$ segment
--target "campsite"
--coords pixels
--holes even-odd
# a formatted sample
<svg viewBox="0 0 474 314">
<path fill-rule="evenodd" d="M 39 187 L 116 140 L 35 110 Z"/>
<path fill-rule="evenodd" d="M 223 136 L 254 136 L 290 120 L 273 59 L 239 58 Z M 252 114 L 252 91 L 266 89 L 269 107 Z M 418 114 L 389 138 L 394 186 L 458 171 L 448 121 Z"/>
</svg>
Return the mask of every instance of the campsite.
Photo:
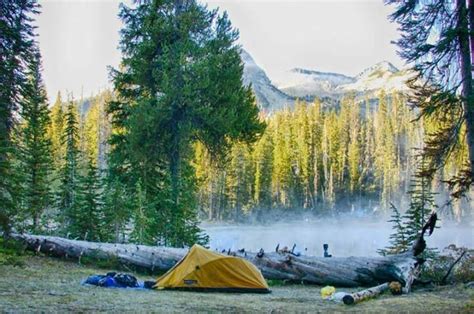
<svg viewBox="0 0 474 314">
<path fill-rule="evenodd" d="M 0 0 L 0 312 L 351 312 L 474 313 L 474 1 L 459 0 L 447 1 L 348 0 Z"/>
<path fill-rule="evenodd" d="M 354 311 L 353 307 L 348 308 L 320 298 L 320 286 L 294 285 L 285 285 L 278 283 L 270 286 L 271 294 L 242 294 L 189 292 L 112 289 L 97 287 L 87 287 L 76 283 L 93 273 L 103 273 L 104 269 L 72 262 L 65 262 L 52 258 L 30 256 L 24 260 L 24 266 L 20 267 L 0 265 L 0 275 L 4 278 L 0 282 L 0 298 L 2 302 L 2 308 L 15 312 L 28 312 L 35 311 L 114 312 L 118 311 L 135 312 L 200 312 L 204 311 L 219 312 L 259 312 L 263 311 L 268 312 L 293 312 Z M 474 304 L 465 301 L 473 298 L 472 290 L 467 289 L 462 285 L 457 285 L 427 290 L 396 298 L 387 295 L 372 301 L 359 304 L 357 309 L 366 312 L 425 312 L 426 307 L 444 312 L 471 312 Z M 147 280 L 151 277 L 140 275 L 138 279 Z"/>
</svg>

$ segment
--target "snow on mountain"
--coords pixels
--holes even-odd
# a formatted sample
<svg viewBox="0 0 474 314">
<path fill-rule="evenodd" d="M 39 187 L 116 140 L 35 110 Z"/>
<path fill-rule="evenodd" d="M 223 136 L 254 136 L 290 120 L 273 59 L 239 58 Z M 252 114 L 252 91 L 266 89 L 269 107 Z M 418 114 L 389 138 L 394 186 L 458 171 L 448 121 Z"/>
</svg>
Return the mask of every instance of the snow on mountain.
<svg viewBox="0 0 474 314">
<path fill-rule="evenodd" d="M 362 94 L 372 94 L 377 91 L 382 89 L 388 92 L 397 91 L 405 91 L 408 89 L 406 82 L 410 76 L 409 71 L 403 70 L 399 70 L 390 63 L 386 61 L 375 64 L 375 65 L 366 69 L 356 76 L 356 81 L 353 83 L 340 86 L 335 90 L 338 92 L 342 92 L 355 91 Z"/>
<path fill-rule="evenodd" d="M 303 98 L 316 95 L 319 97 L 333 96 L 334 90 L 339 86 L 355 82 L 355 79 L 341 74 L 326 72 L 322 72 L 298 68 L 293 68 L 285 74 L 285 80 L 277 85 L 281 90 L 292 96 Z"/>
<path fill-rule="evenodd" d="M 243 81 L 245 85 L 251 84 L 253 90 L 258 104 L 261 108 L 267 111 L 272 111 L 280 109 L 286 106 L 292 106 L 295 100 L 294 98 L 288 95 L 274 86 L 263 70 L 256 64 L 254 60 L 248 52 L 243 49 L 241 51 L 241 55 L 244 65 Z"/>
<path fill-rule="evenodd" d="M 297 98 L 311 101 L 315 98 L 320 98 L 330 107 L 337 104 L 341 97 L 350 92 L 354 92 L 360 98 L 377 98 L 379 91 L 383 89 L 387 92 L 400 91 L 406 91 L 408 88 L 405 83 L 410 78 L 410 72 L 406 70 L 400 70 L 388 61 L 379 62 L 365 69 L 353 77 L 337 73 L 323 72 L 301 68 L 294 68 L 284 73 L 282 77 L 274 85 L 262 68 L 258 66 L 250 54 L 242 48 L 241 55 L 244 65 L 244 71 L 243 80 L 246 85 L 251 84 L 256 97 L 257 103 L 264 111 L 270 112 L 286 107 L 291 107 Z"/>
<path fill-rule="evenodd" d="M 348 92 L 352 91 L 359 95 L 372 97 L 377 91 L 383 89 L 388 92 L 395 91 L 404 91 L 408 88 L 405 83 L 409 76 L 407 71 L 399 70 L 389 62 L 383 61 L 365 69 L 354 77 L 344 75 L 336 73 L 329 73 L 297 68 L 291 70 L 284 76 L 284 80 L 279 80 L 278 87 L 290 96 L 311 99 L 317 97 L 321 98 L 326 97 L 335 98 L 339 98 Z"/>
<path fill-rule="evenodd" d="M 365 69 L 360 73 L 356 76 L 356 80 L 365 79 L 371 76 L 378 75 L 382 75 L 388 73 L 394 73 L 399 72 L 399 68 L 398 70 L 394 65 L 387 61 L 384 61 L 377 63 L 370 67 Z"/>
</svg>

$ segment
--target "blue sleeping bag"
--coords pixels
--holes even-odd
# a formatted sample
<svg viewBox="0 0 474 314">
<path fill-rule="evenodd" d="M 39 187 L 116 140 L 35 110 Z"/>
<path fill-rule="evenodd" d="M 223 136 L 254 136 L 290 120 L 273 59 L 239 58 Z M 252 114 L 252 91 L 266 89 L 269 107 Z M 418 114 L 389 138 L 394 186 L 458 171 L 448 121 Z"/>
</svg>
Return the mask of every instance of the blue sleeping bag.
<svg viewBox="0 0 474 314">
<path fill-rule="evenodd" d="M 132 288 L 136 288 L 140 287 L 138 280 L 133 276 L 129 274 L 124 274 L 111 272 L 104 275 L 92 275 L 87 278 L 84 282 L 84 284 L 89 284 L 104 287 L 108 287 L 125 288 L 129 287 Z"/>
</svg>

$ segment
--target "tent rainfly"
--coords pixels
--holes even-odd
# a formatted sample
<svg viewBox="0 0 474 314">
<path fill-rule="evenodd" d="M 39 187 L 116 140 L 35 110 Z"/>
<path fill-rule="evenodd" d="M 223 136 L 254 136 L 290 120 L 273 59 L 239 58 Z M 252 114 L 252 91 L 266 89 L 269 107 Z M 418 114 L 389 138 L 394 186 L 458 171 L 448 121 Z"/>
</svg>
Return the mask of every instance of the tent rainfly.
<svg viewBox="0 0 474 314">
<path fill-rule="evenodd" d="M 206 291 L 241 292 L 245 292 L 266 293 L 270 292 L 268 286 L 259 269 L 251 263 L 241 258 L 219 254 L 206 249 L 199 245 L 193 245 L 185 257 L 166 273 L 157 279 L 154 289 L 174 289 L 183 290 Z"/>
</svg>

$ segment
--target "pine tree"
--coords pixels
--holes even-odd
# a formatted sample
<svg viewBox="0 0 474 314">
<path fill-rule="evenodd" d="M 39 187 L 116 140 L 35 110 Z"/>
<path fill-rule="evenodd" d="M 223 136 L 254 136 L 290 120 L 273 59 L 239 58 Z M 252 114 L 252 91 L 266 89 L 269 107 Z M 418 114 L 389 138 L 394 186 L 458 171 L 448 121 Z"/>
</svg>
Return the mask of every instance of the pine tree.
<svg viewBox="0 0 474 314">
<path fill-rule="evenodd" d="M 339 128 L 340 124 L 338 122 L 336 113 L 332 111 L 325 116 L 323 129 L 322 150 L 322 157 L 324 180 L 324 201 L 329 208 L 333 209 L 336 201 L 336 188 L 337 181 L 336 174 L 341 172 L 342 165 L 337 162 L 342 159 L 337 157 L 340 151 L 340 132 Z"/>
<path fill-rule="evenodd" d="M 59 91 L 57 94 L 56 100 L 51 108 L 50 115 L 51 119 L 51 123 L 48 132 L 52 142 L 53 159 L 56 170 L 57 169 L 61 168 L 64 154 L 64 147 L 62 139 L 64 131 L 64 105 L 62 99 L 61 93 Z"/>
<path fill-rule="evenodd" d="M 351 130 L 357 121 L 351 121 L 352 115 L 355 106 L 355 95 L 349 94 L 343 98 L 341 102 L 341 109 L 338 115 L 338 121 L 339 126 L 336 135 L 338 138 L 338 143 L 335 158 L 336 167 L 335 169 L 336 173 L 337 186 L 344 190 L 350 189 L 350 178 L 347 171 L 348 169 L 348 149 L 350 145 Z"/>
<path fill-rule="evenodd" d="M 104 216 L 105 216 L 103 229 L 104 231 L 104 240 L 113 242 L 122 243 L 125 241 L 125 235 L 128 231 L 126 227 L 131 220 L 134 197 L 133 193 L 128 190 L 125 185 L 114 176 L 107 175 L 107 179 L 108 181 L 105 187 L 104 196 Z"/>
<path fill-rule="evenodd" d="M 303 208 L 310 208 L 313 206 L 310 182 L 312 169 L 311 164 L 312 159 L 311 156 L 311 139 L 309 127 L 310 127 L 310 123 L 308 113 L 308 106 L 306 102 L 297 102 L 296 104 L 293 121 L 295 133 L 295 152 L 297 152 L 295 157 L 299 174 L 298 177 L 299 184 L 302 188 L 302 194 L 300 203 Z"/>
<path fill-rule="evenodd" d="M 411 184 L 411 189 L 408 193 L 410 196 L 410 205 L 404 215 L 401 215 L 397 208 L 392 203 L 391 205 L 393 212 L 392 219 L 388 221 L 393 223 L 393 228 L 394 232 L 390 235 L 390 246 L 377 252 L 383 255 L 396 254 L 405 252 L 412 248 L 413 244 L 420 236 L 423 227 L 427 221 L 431 212 L 437 209 L 434 198 L 435 193 L 431 192 L 431 180 L 424 175 L 427 165 L 426 161 L 421 155 L 421 160 L 418 166 L 417 174 L 415 174 Z M 431 256 L 435 253 L 434 249 L 429 249 L 424 251 L 423 255 L 426 257 Z"/>
<path fill-rule="evenodd" d="M 365 117 L 363 125 L 363 164 L 361 174 L 361 181 L 365 192 L 373 193 L 376 189 L 374 177 L 375 173 L 373 172 L 375 160 L 375 146 L 374 125 L 374 121 L 373 116 L 370 105 L 370 100 L 366 99 L 365 102 Z"/>
<path fill-rule="evenodd" d="M 196 142 L 194 145 L 194 151 L 193 166 L 195 170 L 195 174 L 197 182 L 198 188 L 198 197 L 197 195 L 199 210 L 207 214 L 207 220 L 214 220 L 214 215 L 212 203 L 213 191 L 213 175 L 216 171 L 214 165 L 212 165 L 210 156 L 208 152 L 202 143 Z"/>
<path fill-rule="evenodd" d="M 153 222 L 153 210 L 152 212 L 153 204 L 147 203 L 146 196 L 139 180 L 136 185 L 135 191 L 136 195 L 133 199 L 135 200 L 133 211 L 133 229 L 130 235 L 130 238 L 133 243 L 155 245 L 157 244 L 156 233 L 153 229 L 157 227 Z"/>
<path fill-rule="evenodd" d="M 221 16 L 195 1 L 154 1 L 140 2 L 133 8 L 122 7 L 120 15 L 125 25 L 122 31 L 121 48 L 124 55 L 120 69 L 112 72 L 118 100 L 110 103 L 109 108 L 116 131 L 112 139 L 113 149 L 111 159 L 113 171 L 130 189 L 134 187 L 138 178 L 142 178 L 142 187 L 149 198 L 162 192 L 173 202 L 165 208 L 155 207 L 157 217 L 163 217 L 163 213 L 170 213 L 171 245 L 179 246 L 192 243 L 183 240 L 196 237 L 186 234 L 196 229 L 187 227 L 196 219 L 195 202 L 188 197 L 193 195 L 185 188 L 191 178 L 186 176 L 192 157 L 192 144 L 195 139 L 201 141 L 214 156 L 224 153 L 232 140 L 253 142 L 265 125 L 258 120 L 258 112 L 250 87 L 242 86 L 243 65 L 239 53 L 239 48 L 235 43 L 239 34 L 232 28 L 226 13 Z M 168 183 L 170 188 L 156 184 L 161 181 Z"/>
<path fill-rule="evenodd" d="M 104 227 L 105 216 L 103 212 L 103 207 L 101 183 L 101 179 L 94 161 L 92 157 L 89 157 L 87 164 L 86 174 L 82 176 L 79 176 L 78 185 L 76 186 L 77 206 L 72 213 L 73 223 L 69 226 L 68 231 L 72 237 L 90 241 L 95 241 L 99 242 L 105 240 L 104 232 L 108 231 Z"/>
<path fill-rule="evenodd" d="M 424 225 L 429 217 L 429 214 L 437 208 L 434 198 L 435 193 L 431 192 L 431 186 L 432 180 L 424 175 L 427 168 L 427 161 L 422 157 L 417 171 L 412 180 L 411 189 L 408 193 L 410 197 L 410 205 L 403 217 L 407 223 L 406 224 L 406 235 L 408 243 L 412 245 L 419 235 Z"/>
<path fill-rule="evenodd" d="M 26 87 L 26 75 L 29 65 L 34 62 L 34 55 L 36 43 L 34 39 L 35 36 L 33 22 L 34 15 L 39 13 L 39 5 L 36 0 L 25 0 L 21 1 L 0 1 L 0 56 L 0 228 L 7 234 L 11 228 L 11 221 L 16 211 L 17 201 L 20 197 L 12 157 L 15 152 L 15 148 L 12 142 L 12 133 L 15 123 L 15 117 Z"/>
<path fill-rule="evenodd" d="M 257 210 L 257 214 L 262 214 L 264 210 L 269 210 L 272 206 L 272 174 L 273 164 L 272 159 L 273 149 L 273 145 L 271 136 L 272 132 L 268 127 L 266 132 L 256 144 L 254 151 L 255 172 L 254 176 L 255 180 L 254 185 L 254 202 Z"/>
<path fill-rule="evenodd" d="M 83 125 L 84 129 L 83 136 L 81 139 L 84 143 L 82 146 L 84 147 L 84 154 L 91 157 L 93 162 L 97 165 L 98 164 L 99 150 L 99 134 L 101 126 L 99 102 L 98 97 L 93 97 L 95 98 L 89 99 L 90 105 L 88 110 L 84 118 Z"/>
<path fill-rule="evenodd" d="M 408 251 L 410 248 L 410 243 L 407 237 L 407 227 L 404 221 L 402 216 L 397 208 L 391 203 L 392 214 L 391 219 L 387 221 L 390 222 L 394 225 L 392 226 L 393 232 L 389 238 L 390 245 L 383 249 L 378 250 L 378 253 L 384 256 L 402 253 Z"/>
<path fill-rule="evenodd" d="M 393 4 L 396 8 L 390 17 L 400 25 L 401 37 L 397 42 L 400 49 L 400 54 L 407 64 L 414 64 L 415 75 L 409 84 L 412 90 L 409 102 L 419 109 L 418 119 L 424 119 L 428 117 L 437 119 L 440 123 L 437 128 L 425 137 L 424 153 L 427 163 L 426 176 L 430 177 L 445 165 L 447 160 L 460 143 L 460 139 L 464 138 L 468 152 L 469 162 L 450 179 L 450 186 L 454 189 L 453 196 L 459 197 L 465 194 L 474 180 L 474 95 L 472 71 L 472 62 L 473 46 L 469 43 L 474 41 L 474 5 L 463 0 L 449 1 L 405 1 L 387 0 L 387 4 Z M 462 125 L 465 125 L 466 132 L 462 134 Z"/>
<path fill-rule="evenodd" d="M 50 206 L 51 196 L 50 186 L 51 182 L 52 161 L 51 146 L 51 141 L 47 133 L 50 123 L 50 118 L 46 95 L 40 72 L 41 71 L 39 51 L 37 52 L 35 61 L 30 64 L 29 68 L 28 83 L 26 91 L 21 103 L 21 112 L 22 123 L 19 129 L 19 153 L 20 171 L 22 175 L 23 182 L 21 195 L 23 196 L 22 209 L 25 215 L 23 219 L 25 222 L 31 219 L 32 225 L 26 227 L 33 232 L 39 232 L 41 228 L 41 217 L 46 208 Z"/>
<path fill-rule="evenodd" d="M 253 182 L 254 182 L 251 156 L 248 145 L 241 143 L 236 143 L 232 146 L 227 167 L 227 175 L 226 180 L 227 194 L 230 210 L 231 208 L 231 218 L 235 221 L 239 221 L 252 198 L 252 194 Z"/>
<path fill-rule="evenodd" d="M 379 148 L 375 152 L 375 170 L 376 178 L 381 186 L 382 187 L 380 195 L 381 205 L 384 210 L 388 209 L 390 201 L 394 192 L 398 187 L 398 168 L 396 154 L 396 148 L 394 136 L 394 130 L 391 118 L 391 113 L 390 98 L 386 96 L 385 92 L 382 90 L 379 96 L 379 106 L 375 120 L 375 146 Z"/>
<path fill-rule="evenodd" d="M 73 99 L 68 104 L 65 116 L 65 126 L 62 138 L 63 143 L 65 146 L 65 152 L 63 165 L 60 171 L 60 180 L 61 184 L 58 191 L 57 198 L 57 204 L 59 219 L 64 232 L 68 232 L 73 231 L 76 235 L 78 231 L 74 229 L 79 209 L 78 199 L 79 189 L 80 172 L 78 142 L 79 141 L 77 114 Z"/>
<path fill-rule="evenodd" d="M 109 90 L 104 90 L 99 96 L 97 100 L 98 112 L 98 124 L 99 124 L 98 128 L 97 145 L 98 145 L 97 152 L 97 157 L 98 167 L 100 171 L 105 171 L 108 167 L 107 161 L 108 163 L 107 157 L 110 152 L 110 144 L 108 140 L 111 136 L 112 129 L 111 122 L 108 115 L 106 111 L 106 105 L 114 99 L 114 94 Z"/>
<path fill-rule="evenodd" d="M 312 159 L 311 163 L 313 167 L 312 172 L 312 187 L 313 207 L 321 200 L 322 193 L 321 182 L 323 177 L 322 158 L 323 160 L 322 151 L 322 140 L 324 115 L 321 111 L 321 102 L 316 99 L 310 108 L 310 126 L 311 148 L 311 153 Z"/>
<path fill-rule="evenodd" d="M 289 122 L 289 110 L 276 113 L 273 129 L 273 144 L 274 142 L 273 158 L 272 189 L 276 199 L 276 203 L 283 207 L 290 207 L 292 177 L 291 158 L 291 132 Z"/>
<path fill-rule="evenodd" d="M 347 150 L 347 154 L 349 173 L 349 188 L 352 194 L 360 189 L 361 165 L 360 125 L 360 111 L 358 105 L 354 103 L 354 99 L 353 102 L 351 106 L 350 112 L 350 116 L 349 120 L 351 121 L 349 128 L 349 141 Z"/>
</svg>

